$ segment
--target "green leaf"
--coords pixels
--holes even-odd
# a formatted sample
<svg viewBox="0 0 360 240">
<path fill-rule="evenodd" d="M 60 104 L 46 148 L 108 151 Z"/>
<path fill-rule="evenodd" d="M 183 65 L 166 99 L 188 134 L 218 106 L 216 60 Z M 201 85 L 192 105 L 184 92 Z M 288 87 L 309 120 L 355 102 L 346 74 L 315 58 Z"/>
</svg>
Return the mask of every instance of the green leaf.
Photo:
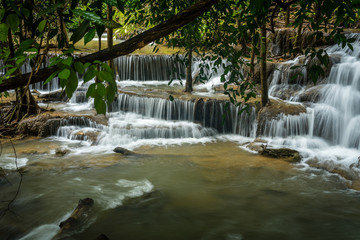
<svg viewBox="0 0 360 240">
<path fill-rule="evenodd" d="M 102 25 L 98 25 L 97 23 L 96 28 L 96 32 L 100 39 L 100 36 L 104 33 L 105 29 L 106 28 Z"/>
<path fill-rule="evenodd" d="M 97 72 L 97 69 L 96 71 L 95 66 L 90 66 L 87 70 L 84 76 L 84 82 L 87 82 L 91 80 L 96 76 Z"/>
<path fill-rule="evenodd" d="M 16 63 L 16 67 L 17 65 L 18 67 L 22 65 L 26 59 L 26 57 L 22 57 L 18 59 L 17 59 L 15 63 Z"/>
<path fill-rule="evenodd" d="M 101 17 L 96 14 L 96 13 L 88 11 L 84 11 L 79 9 L 73 9 L 72 11 L 75 15 L 80 16 L 89 21 L 94 22 L 94 23 L 103 25 L 103 23 Z"/>
<path fill-rule="evenodd" d="M 55 78 L 55 76 L 61 71 L 56 71 L 50 75 L 43 84 L 44 85 L 48 83 L 53 79 Z"/>
<path fill-rule="evenodd" d="M 11 76 L 11 74 L 13 74 L 18 68 L 15 67 L 10 69 L 6 72 L 5 76 Z"/>
<path fill-rule="evenodd" d="M 6 42 L 8 38 L 8 28 L 7 24 L 3 23 L 1 24 L 0 25 L 0 42 Z"/>
<path fill-rule="evenodd" d="M 28 18 L 29 17 L 31 12 L 26 8 L 22 7 L 20 11 L 25 18 Z"/>
<path fill-rule="evenodd" d="M 45 20 L 43 20 L 39 23 L 38 28 L 39 32 L 43 32 L 45 28 L 47 21 Z"/>
<path fill-rule="evenodd" d="M 91 30 L 85 34 L 84 39 L 84 45 L 85 45 L 93 39 L 95 35 L 96 31 L 96 30 L 95 28 L 91 28 L 93 29 L 89 29 Z"/>
<path fill-rule="evenodd" d="M 19 28 L 20 20 L 16 14 L 11 14 L 9 15 L 8 15 L 6 19 L 6 23 L 12 30 L 14 32 Z"/>
<path fill-rule="evenodd" d="M 94 101 L 94 105 L 96 110 L 98 114 L 106 114 L 106 104 L 102 98 L 95 98 Z"/>
<path fill-rule="evenodd" d="M 96 88 L 96 96 L 106 96 L 106 90 L 105 86 L 101 83 L 97 83 Z"/>
<path fill-rule="evenodd" d="M 70 70 L 69 69 L 65 69 L 61 71 L 58 75 L 59 78 L 62 79 L 68 79 L 70 75 Z"/>
<path fill-rule="evenodd" d="M 71 98 L 76 89 L 77 89 L 78 85 L 78 79 L 76 73 L 72 70 L 70 73 L 70 75 L 66 85 L 66 89 L 65 90 L 68 97 L 69 98 Z"/>
<path fill-rule="evenodd" d="M 0 10 L 0 22 L 2 20 L 5 14 L 5 10 L 6 9 L 2 8 Z"/>
<path fill-rule="evenodd" d="M 73 34 L 70 39 L 70 40 L 73 41 L 73 45 L 74 44 L 83 38 L 83 37 L 87 31 L 89 26 L 90 25 L 88 21 L 85 21 L 81 23 L 79 27 L 75 30 L 74 30 Z"/>
<path fill-rule="evenodd" d="M 113 102 L 115 98 L 116 92 L 113 88 L 112 86 L 107 86 L 106 89 L 106 96 L 108 103 L 112 103 Z"/>
<path fill-rule="evenodd" d="M 30 49 L 29 49 L 32 45 L 34 42 L 35 41 L 31 39 L 27 39 L 23 41 L 22 41 L 16 53 L 15 54 L 16 57 L 21 55 L 24 54 L 25 51 L 32 50 Z M 36 51 L 37 53 L 37 50 Z"/>
<path fill-rule="evenodd" d="M 72 57 L 69 57 L 65 59 L 61 59 L 63 60 L 61 61 L 64 65 L 69 66 L 71 66 L 73 59 Z"/>
<path fill-rule="evenodd" d="M 174 97 L 171 95 L 169 95 L 169 100 L 172 101 L 174 100 Z"/>
<path fill-rule="evenodd" d="M 105 81 L 110 83 L 111 82 L 113 81 L 113 75 L 110 73 L 106 71 L 100 71 L 99 74 L 99 78 L 101 81 Z"/>
<path fill-rule="evenodd" d="M 88 88 L 86 95 L 87 98 L 92 97 L 94 98 L 95 97 L 96 89 L 96 83 L 92 83 L 94 84 L 91 84 Z"/>
<path fill-rule="evenodd" d="M 92 64 L 90 62 L 86 62 L 84 65 L 84 69 L 86 69 Z"/>
<path fill-rule="evenodd" d="M 80 62 L 75 62 L 74 65 L 75 69 L 79 74 L 83 74 L 85 70 L 84 65 Z"/>
</svg>

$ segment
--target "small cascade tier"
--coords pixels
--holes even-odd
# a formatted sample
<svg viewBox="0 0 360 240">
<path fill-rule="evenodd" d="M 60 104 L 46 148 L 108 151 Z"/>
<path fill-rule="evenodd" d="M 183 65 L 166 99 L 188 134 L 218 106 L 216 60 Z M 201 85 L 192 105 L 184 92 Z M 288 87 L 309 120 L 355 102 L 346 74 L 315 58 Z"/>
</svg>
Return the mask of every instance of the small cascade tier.
<svg viewBox="0 0 360 240">
<path fill-rule="evenodd" d="M 172 79 L 179 79 L 184 78 L 185 74 L 185 66 L 183 62 L 175 59 L 176 57 L 168 55 L 130 55 L 126 56 L 122 56 L 115 59 L 115 64 L 118 80 L 152 81 L 168 81 Z"/>
<path fill-rule="evenodd" d="M 226 101 L 216 100 L 209 100 L 205 101 L 201 99 L 190 101 L 176 99 L 172 101 L 160 98 L 142 97 L 134 95 L 124 94 L 120 94 L 116 101 L 113 103 L 111 108 L 113 112 L 121 111 L 137 113 L 144 116 L 158 119 L 195 122 L 201 123 L 204 127 L 216 129 L 220 133 L 227 133 L 238 134 L 249 137 L 254 137 L 256 129 L 256 114 L 255 109 L 251 109 L 249 115 L 245 112 L 239 114 L 239 108 L 235 107 L 231 105 L 229 109 L 225 108 Z"/>
</svg>

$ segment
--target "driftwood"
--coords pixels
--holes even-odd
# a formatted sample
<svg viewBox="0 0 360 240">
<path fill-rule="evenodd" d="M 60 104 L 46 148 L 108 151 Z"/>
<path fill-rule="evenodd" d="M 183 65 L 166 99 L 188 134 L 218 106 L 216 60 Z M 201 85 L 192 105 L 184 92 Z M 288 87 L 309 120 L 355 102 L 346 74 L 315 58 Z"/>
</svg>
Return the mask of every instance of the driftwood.
<svg viewBox="0 0 360 240">
<path fill-rule="evenodd" d="M 89 198 L 84 198 L 86 199 L 80 199 L 78 205 L 73 212 L 69 218 L 59 224 L 60 230 L 56 236 L 52 239 L 63 239 L 61 238 L 66 234 L 75 230 L 82 226 L 86 220 L 87 215 L 91 209 L 94 203 L 93 199 Z"/>
<path fill-rule="evenodd" d="M 200 0 L 195 4 L 175 15 L 166 21 L 126 41 L 109 48 L 75 59 L 79 62 L 92 62 L 95 60 L 105 61 L 113 59 L 120 56 L 126 55 L 138 49 L 139 49 L 156 40 L 166 36 L 189 23 L 196 19 L 218 2 L 220 0 Z M 26 86 L 29 80 L 30 74 L 23 74 L 8 79 L 4 79 L 0 86 L 0 92 L 2 92 L 22 86 Z M 45 80 L 54 72 L 59 69 L 55 66 L 42 69 L 32 76 L 30 84 L 40 82 Z"/>
</svg>

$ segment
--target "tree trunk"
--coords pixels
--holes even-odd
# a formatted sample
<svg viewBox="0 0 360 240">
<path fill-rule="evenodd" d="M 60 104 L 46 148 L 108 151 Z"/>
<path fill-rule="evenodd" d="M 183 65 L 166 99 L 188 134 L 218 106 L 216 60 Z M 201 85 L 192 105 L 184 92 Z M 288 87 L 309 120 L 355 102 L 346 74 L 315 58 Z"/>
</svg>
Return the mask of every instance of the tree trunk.
<svg viewBox="0 0 360 240">
<path fill-rule="evenodd" d="M 128 54 L 136 50 L 145 46 L 150 43 L 167 35 L 189 23 L 201 15 L 220 0 L 200 0 L 195 4 L 172 17 L 166 21 L 126 41 L 109 48 L 102 50 L 98 52 L 81 57 L 75 60 L 83 63 L 88 62 L 93 62 L 94 60 L 105 61 Z M 27 85 L 30 74 L 22 74 L 24 75 L 17 76 L 4 80 L 0 85 L 0 92 L 3 92 L 7 90 L 14 89 L 17 87 Z M 46 68 L 40 70 L 31 78 L 31 83 L 37 83 L 45 80 L 55 71 L 59 69 L 55 66 L 54 67 Z"/>
<path fill-rule="evenodd" d="M 252 82 L 255 82 L 255 75 L 254 77 L 255 73 L 254 69 L 255 63 L 255 50 L 257 43 L 254 39 L 253 37 L 252 44 L 251 54 L 250 65 L 250 77 Z"/>
<path fill-rule="evenodd" d="M 296 54 L 301 52 L 302 48 L 302 44 L 301 37 L 303 22 L 301 22 L 298 27 L 297 31 L 297 35 L 295 41 L 294 46 L 298 48 L 296 48 L 296 53 L 294 54 L 294 58 Z"/>
<path fill-rule="evenodd" d="M 108 48 L 114 47 L 113 46 L 113 29 L 111 28 L 107 28 L 107 42 Z M 113 9 L 108 4 L 107 9 L 107 20 L 111 20 L 112 12 Z M 114 69 L 114 62 L 111 58 L 108 62 L 109 67 L 112 69 Z"/>
<path fill-rule="evenodd" d="M 269 101 L 268 94 L 267 72 L 266 65 L 267 49 L 266 38 L 266 23 L 265 20 L 261 27 L 261 47 L 260 56 L 261 60 L 260 64 L 260 68 L 261 88 L 261 101 L 262 107 L 266 106 L 267 105 Z"/>
<path fill-rule="evenodd" d="M 185 92 L 187 92 L 191 93 L 193 91 L 193 87 L 192 70 L 192 50 L 191 46 L 188 50 L 187 62 L 186 71 L 186 83 Z"/>
<path fill-rule="evenodd" d="M 285 21 L 285 26 L 288 27 L 290 23 L 290 6 L 288 6 L 287 10 L 286 8 Z"/>
</svg>

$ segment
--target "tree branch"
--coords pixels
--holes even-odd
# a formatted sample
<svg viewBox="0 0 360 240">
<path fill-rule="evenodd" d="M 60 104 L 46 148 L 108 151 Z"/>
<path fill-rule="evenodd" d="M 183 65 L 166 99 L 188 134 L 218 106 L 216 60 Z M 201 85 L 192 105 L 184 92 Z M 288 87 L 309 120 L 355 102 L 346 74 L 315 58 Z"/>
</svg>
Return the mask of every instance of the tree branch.
<svg viewBox="0 0 360 240">
<path fill-rule="evenodd" d="M 95 60 L 106 61 L 121 56 L 126 55 L 145 46 L 150 43 L 169 34 L 191 22 L 208 10 L 220 0 L 200 0 L 195 4 L 179 13 L 168 20 L 124 42 L 114 46 L 80 58 L 76 59 L 76 61 L 83 62 L 92 62 Z M 23 74 L 3 80 L 3 81 L 0 85 L 0 92 L 3 92 L 7 90 L 14 89 L 17 87 L 26 85 L 29 79 L 30 74 Z M 55 71 L 59 69 L 55 66 L 53 67 L 39 70 L 37 74 L 33 75 L 30 83 L 37 83 L 45 80 Z"/>
</svg>

